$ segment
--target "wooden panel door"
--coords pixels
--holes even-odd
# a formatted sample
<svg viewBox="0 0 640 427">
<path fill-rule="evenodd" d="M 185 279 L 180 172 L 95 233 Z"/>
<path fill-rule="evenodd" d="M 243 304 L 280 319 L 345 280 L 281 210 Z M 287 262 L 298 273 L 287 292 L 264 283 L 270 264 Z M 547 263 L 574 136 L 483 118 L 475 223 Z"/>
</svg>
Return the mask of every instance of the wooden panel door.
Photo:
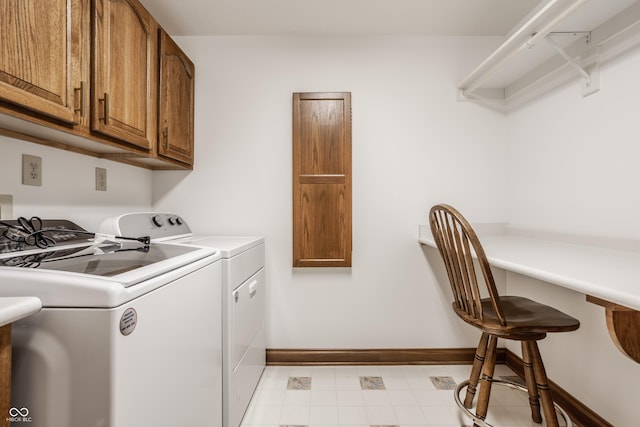
<svg viewBox="0 0 640 427">
<path fill-rule="evenodd" d="M 81 17 L 86 0 L 0 0 L 0 99 L 57 119 L 69 123 L 77 123 L 80 117 L 76 113 L 75 102 L 80 103 L 82 95 L 79 91 L 82 79 L 81 75 L 80 58 L 81 39 L 84 35 L 81 30 Z"/>
<path fill-rule="evenodd" d="M 158 25 L 152 17 L 137 0 L 95 0 L 93 15 L 94 35 L 92 64 L 91 129 L 98 132 L 142 148 L 155 151 L 157 128 L 157 51 Z"/>
<path fill-rule="evenodd" d="M 161 155 L 192 165 L 194 151 L 194 100 L 195 68 L 192 62 L 169 36 L 165 31 L 160 29 L 160 76 L 158 152 Z"/>
<path fill-rule="evenodd" d="M 351 104 L 350 93 L 294 93 L 293 98 L 293 267 L 351 267 L 352 238 L 351 227 Z"/>
</svg>

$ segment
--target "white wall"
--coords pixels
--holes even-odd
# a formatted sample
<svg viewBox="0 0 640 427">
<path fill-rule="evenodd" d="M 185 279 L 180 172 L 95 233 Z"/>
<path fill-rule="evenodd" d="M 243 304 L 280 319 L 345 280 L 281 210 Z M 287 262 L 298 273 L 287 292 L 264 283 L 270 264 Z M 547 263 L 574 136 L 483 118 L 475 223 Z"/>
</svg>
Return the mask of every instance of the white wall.
<svg viewBox="0 0 640 427">
<path fill-rule="evenodd" d="M 553 91 L 547 95 L 520 108 L 508 116 L 509 148 L 509 221 L 514 225 L 581 234 L 590 234 L 631 239 L 640 239 L 640 228 L 637 224 L 640 201 L 634 186 L 640 181 L 638 123 L 640 109 L 636 97 L 640 90 L 637 72 L 640 67 L 640 48 L 636 48 L 601 67 L 601 91 L 591 96 L 582 99 L 577 80 Z"/>
<path fill-rule="evenodd" d="M 13 216 L 69 219 L 88 230 L 96 231 L 102 220 L 107 217 L 134 210 L 149 210 L 151 206 L 151 171 L 32 143 L 25 142 L 11 138 L 0 136 L 0 156 L 2 163 L 0 170 L 0 194 L 9 194 L 13 196 Z M 43 171 L 42 186 L 30 186 L 22 184 L 22 153 L 41 157 Z M 107 192 L 95 190 L 95 167 L 107 168 Z"/>
<path fill-rule="evenodd" d="M 586 235 L 639 239 L 638 214 L 640 210 L 640 198 L 636 189 L 640 176 L 638 161 L 640 154 L 637 95 L 640 91 L 637 71 L 640 67 L 640 47 L 601 67 L 601 91 L 587 98 L 581 98 L 577 81 L 560 88 L 508 115 L 509 160 L 508 217 L 512 225 Z M 604 309 L 586 302 L 584 295 L 511 273 L 507 279 L 507 288 L 510 294 L 527 295 L 554 306 L 580 319 L 581 327 L 576 333 L 551 335 L 541 343 L 541 351 L 551 378 L 614 425 L 637 425 L 637 385 L 640 381 L 640 365 L 627 358 L 616 349 L 606 330 Z"/>
<path fill-rule="evenodd" d="M 196 64 L 196 163 L 194 172 L 154 172 L 153 199 L 155 209 L 182 212 L 198 233 L 225 234 L 256 234 L 266 236 L 268 297 L 267 346 L 271 348 L 403 348 L 474 347 L 478 336 L 451 315 L 449 295 L 437 284 L 423 251 L 417 241 L 417 224 L 425 222 L 430 205 L 442 201 L 454 203 L 480 220 L 505 219 L 505 164 L 507 152 L 505 116 L 470 103 L 456 103 L 455 84 L 497 44 L 495 39 L 407 37 L 358 38 L 354 37 L 181 37 L 178 42 Z M 353 112 L 353 267 L 349 269 L 291 269 L 292 247 L 291 115 L 292 92 L 351 91 Z"/>
</svg>

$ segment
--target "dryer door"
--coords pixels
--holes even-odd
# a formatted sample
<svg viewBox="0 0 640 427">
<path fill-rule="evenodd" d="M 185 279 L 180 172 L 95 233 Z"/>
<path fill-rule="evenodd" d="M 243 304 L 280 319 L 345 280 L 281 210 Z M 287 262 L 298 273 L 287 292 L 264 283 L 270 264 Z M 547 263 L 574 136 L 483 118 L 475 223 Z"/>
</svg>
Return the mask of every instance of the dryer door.
<svg viewBox="0 0 640 427">
<path fill-rule="evenodd" d="M 260 329 L 264 321 L 265 313 L 265 286 L 264 269 L 261 269 L 235 289 L 232 294 L 232 322 L 231 343 L 233 350 L 231 368 L 235 369 L 238 364 L 242 359 L 254 338 Z"/>
</svg>

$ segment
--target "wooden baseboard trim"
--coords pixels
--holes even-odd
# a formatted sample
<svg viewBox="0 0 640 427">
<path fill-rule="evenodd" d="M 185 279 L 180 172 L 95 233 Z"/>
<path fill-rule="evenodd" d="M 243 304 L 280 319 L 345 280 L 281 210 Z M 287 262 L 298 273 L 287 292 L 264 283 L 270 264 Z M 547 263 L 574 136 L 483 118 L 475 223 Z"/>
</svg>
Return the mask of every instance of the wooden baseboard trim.
<svg viewBox="0 0 640 427">
<path fill-rule="evenodd" d="M 435 365 L 472 364 L 475 353 L 475 348 L 456 348 L 452 349 L 266 349 L 266 362 L 268 366 L 327 365 Z M 568 413 L 576 426 L 603 427 L 613 427 L 612 425 L 566 391 L 550 380 L 550 387 L 554 400 Z M 498 348 L 497 363 L 504 363 L 518 375 L 524 379 L 523 360 L 514 353 L 504 348 Z"/>
<path fill-rule="evenodd" d="M 309 349 L 267 349 L 266 354 L 267 365 L 403 365 L 422 364 L 426 365 L 447 364 L 472 364 L 476 348 L 456 348 L 454 349 Z M 504 364 L 504 349 L 498 349 L 498 361 Z"/>
<path fill-rule="evenodd" d="M 554 401 L 564 409 L 574 422 L 574 425 L 594 427 L 614 427 L 608 422 L 565 390 L 549 379 L 549 385 Z M 524 377 L 523 360 L 510 350 L 506 350 L 505 364 L 523 379 Z"/>
</svg>

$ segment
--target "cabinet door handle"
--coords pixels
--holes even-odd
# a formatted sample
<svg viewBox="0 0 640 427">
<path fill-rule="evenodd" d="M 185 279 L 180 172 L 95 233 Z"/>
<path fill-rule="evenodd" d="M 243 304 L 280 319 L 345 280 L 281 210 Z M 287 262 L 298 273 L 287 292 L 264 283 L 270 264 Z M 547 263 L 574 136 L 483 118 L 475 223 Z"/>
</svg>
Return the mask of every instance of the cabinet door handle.
<svg viewBox="0 0 640 427">
<path fill-rule="evenodd" d="M 74 88 L 74 92 L 80 95 L 76 95 L 76 99 L 80 98 L 79 99 L 79 104 L 80 104 L 79 108 L 74 108 L 74 112 L 78 112 L 80 113 L 80 117 L 85 117 L 86 113 L 86 104 L 85 100 L 86 92 L 86 82 L 81 80 L 80 87 L 76 88 Z"/>
<path fill-rule="evenodd" d="M 104 104 L 104 117 L 101 119 L 103 120 L 105 125 L 109 125 L 109 97 L 108 93 L 104 93 L 104 98 L 98 100 Z"/>
<path fill-rule="evenodd" d="M 165 127 L 162 132 L 163 136 L 163 145 L 165 150 L 167 150 L 168 149 L 168 145 L 169 133 L 168 127 Z"/>
</svg>

